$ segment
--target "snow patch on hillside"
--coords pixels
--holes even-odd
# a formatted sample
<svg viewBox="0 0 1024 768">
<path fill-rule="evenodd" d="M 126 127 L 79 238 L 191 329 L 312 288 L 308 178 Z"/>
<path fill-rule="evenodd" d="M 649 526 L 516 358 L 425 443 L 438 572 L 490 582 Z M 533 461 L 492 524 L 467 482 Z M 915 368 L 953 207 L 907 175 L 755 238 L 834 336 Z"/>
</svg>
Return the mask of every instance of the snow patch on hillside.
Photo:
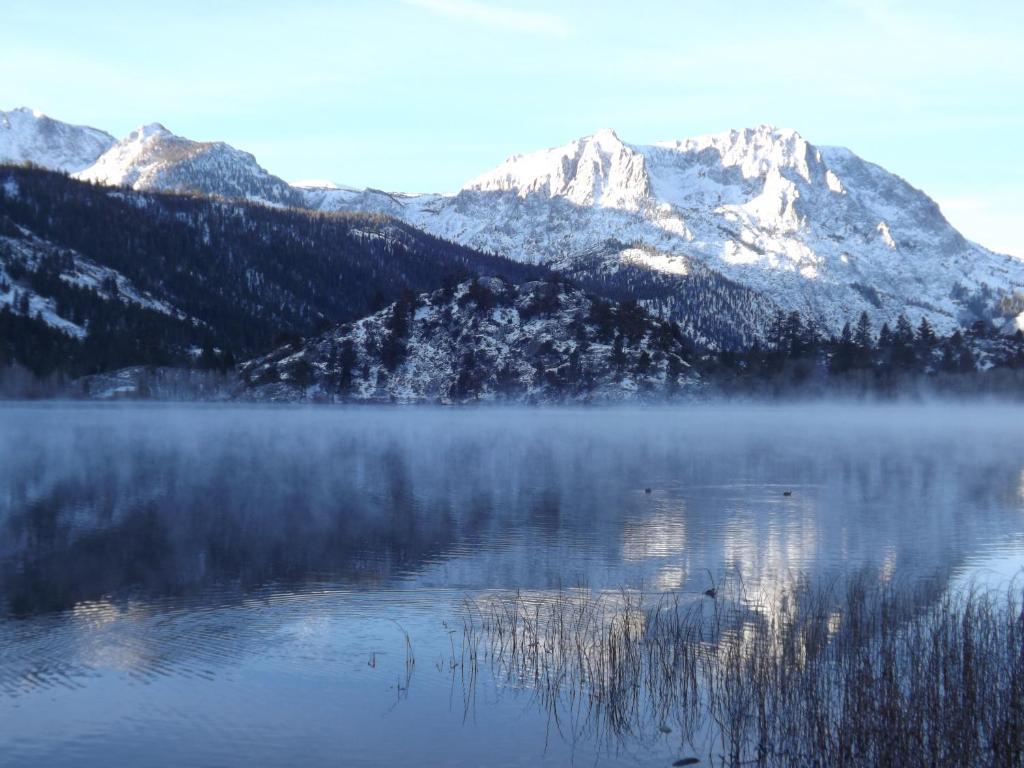
<svg viewBox="0 0 1024 768">
<path fill-rule="evenodd" d="M 70 265 L 59 272 L 59 279 L 66 284 L 93 291 L 106 300 L 133 304 L 141 308 L 182 319 L 187 318 L 187 313 L 137 288 L 131 280 L 116 270 L 102 266 L 72 250 L 60 248 L 25 231 L 21 237 L 0 236 L 0 307 L 6 306 L 17 312 L 23 312 L 22 302 L 27 301 L 28 316 L 38 316 L 50 326 L 76 338 L 83 338 L 88 334 L 86 328 L 59 314 L 56 301 L 52 297 L 38 294 L 27 279 L 15 279 L 11 273 L 15 262 L 23 270 L 35 271 L 46 257 L 59 254 L 69 261 Z"/>
</svg>

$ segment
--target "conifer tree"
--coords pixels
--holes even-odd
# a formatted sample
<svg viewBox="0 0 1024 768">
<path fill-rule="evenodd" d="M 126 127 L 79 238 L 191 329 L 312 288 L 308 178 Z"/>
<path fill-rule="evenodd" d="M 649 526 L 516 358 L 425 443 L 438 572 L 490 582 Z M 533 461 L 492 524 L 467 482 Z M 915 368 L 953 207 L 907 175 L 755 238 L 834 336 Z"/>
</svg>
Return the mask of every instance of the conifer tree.
<svg viewBox="0 0 1024 768">
<path fill-rule="evenodd" d="M 856 351 L 854 362 L 854 367 L 862 369 L 871 368 L 873 363 L 874 341 L 870 319 L 865 311 L 860 316 L 854 334 L 854 340 Z"/>
<path fill-rule="evenodd" d="M 926 316 L 922 316 L 917 332 L 917 340 L 919 345 L 929 350 L 936 344 L 936 336 Z"/>
<path fill-rule="evenodd" d="M 915 369 L 917 361 L 914 345 L 915 340 L 914 329 L 905 315 L 900 314 L 897 320 L 896 328 L 893 334 L 892 349 L 890 357 L 892 368 L 897 372 L 907 372 Z"/>
<path fill-rule="evenodd" d="M 877 345 L 879 351 L 888 351 L 891 347 L 893 343 L 893 334 L 887 322 L 884 322 L 880 330 Z"/>
<path fill-rule="evenodd" d="M 853 368 L 856 359 L 857 347 L 853 337 L 853 332 L 848 321 L 844 325 L 830 362 L 830 372 L 836 375 L 843 375 Z"/>
</svg>

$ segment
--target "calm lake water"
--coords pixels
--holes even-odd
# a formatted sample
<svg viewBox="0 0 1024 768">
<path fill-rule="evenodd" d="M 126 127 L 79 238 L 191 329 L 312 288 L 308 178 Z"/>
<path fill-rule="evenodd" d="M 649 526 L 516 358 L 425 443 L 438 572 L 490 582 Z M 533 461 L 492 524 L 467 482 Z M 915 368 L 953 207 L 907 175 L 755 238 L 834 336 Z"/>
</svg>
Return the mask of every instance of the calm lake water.
<svg viewBox="0 0 1024 768">
<path fill-rule="evenodd" d="M 701 406 L 636 410 L 479 410 L 8 405 L 0 407 L 0 766 L 73 766 L 668 765 L 681 754 L 677 737 L 656 731 L 609 742 L 582 720 L 551 721 L 530 689 L 483 669 L 472 685 L 450 669 L 454 629 L 462 628 L 465 602 L 517 590 L 539 596 L 569 588 L 674 592 L 697 601 L 714 580 L 769 594 L 795 575 L 830 579 L 865 570 L 880 579 L 936 579 L 945 584 L 1007 580 L 1024 567 L 1024 409 L 1006 406 Z"/>
</svg>

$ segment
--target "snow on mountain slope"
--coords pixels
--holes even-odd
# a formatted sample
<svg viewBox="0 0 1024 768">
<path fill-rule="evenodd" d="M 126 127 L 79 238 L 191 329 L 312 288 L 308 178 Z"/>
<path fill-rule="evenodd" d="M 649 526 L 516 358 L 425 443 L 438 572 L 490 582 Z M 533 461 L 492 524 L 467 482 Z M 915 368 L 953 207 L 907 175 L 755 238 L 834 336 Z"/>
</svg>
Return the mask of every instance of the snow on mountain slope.
<svg viewBox="0 0 1024 768">
<path fill-rule="evenodd" d="M 905 313 L 915 322 L 924 314 L 944 332 L 993 308 L 999 297 L 1024 289 L 1024 262 L 969 243 L 946 221 L 934 201 L 898 177 L 842 148 L 817 148 L 794 131 L 762 126 L 655 145 L 629 145 L 608 129 L 560 147 L 511 158 L 497 168 L 470 181 L 457 195 L 389 196 L 374 192 L 307 191 L 307 204 L 325 210 L 370 209 L 396 215 L 427 231 L 462 243 L 527 261 L 569 267 L 583 255 L 612 246 L 608 265 L 634 263 L 635 246 L 644 246 L 651 271 L 684 272 L 690 259 L 764 295 L 786 310 L 797 310 L 832 331 L 865 310 L 879 323 Z"/>
<path fill-rule="evenodd" d="M 1012 335 L 1018 332 L 1024 332 L 1024 311 L 1019 314 L 1007 318 L 1001 330 L 1004 335 Z"/>
<path fill-rule="evenodd" d="M 832 332 L 865 310 L 878 325 L 904 312 L 915 323 L 924 315 L 942 332 L 983 316 L 1003 325 L 1005 298 L 1024 294 L 1024 262 L 968 242 L 945 219 L 935 202 L 900 178 L 842 148 L 816 147 L 794 131 L 766 126 L 650 145 L 629 145 L 608 129 L 557 148 L 516 156 L 469 182 L 455 195 L 410 195 L 347 188 L 316 180 L 291 186 L 261 168 L 253 156 L 222 143 L 193 142 L 152 123 L 113 145 L 107 134 L 49 121 L 28 110 L 16 110 L 3 118 L 18 130 L 0 131 L 0 154 L 53 167 L 85 164 L 88 151 L 61 153 L 39 135 L 80 136 L 83 131 L 108 148 L 92 165 L 76 173 L 82 179 L 143 190 L 186 192 L 328 211 L 364 211 L 392 215 L 428 232 L 459 243 L 526 262 L 549 264 L 571 275 L 612 284 L 621 271 L 620 288 L 635 286 L 637 271 L 682 283 L 701 270 L 712 281 L 707 305 L 720 304 L 718 276 L 764 298 L 762 304 L 797 311 Z M 681 322 L 687 307 L 678 302 L 671 310 Z"/>
<path fill-rule="evenodd" d="M 678 327 L 648 315 L 642 309 L 605 302 L 559 283 L 532 281 L 516 286 L 494 277 L 482 277 L 452 287 L 408 298 L 370 316 L 299 343 L 290 344 L 240 366 L 243 398 L 262 400 L 330 400 L 424 402 L 515 401 L 538 402 L 656 399 L 691 394 L 700 387 L 700 379 L 687 360 L 693 349 Z"/>
<path fill-rule="evenodd" d="M 212 196 L 243 199 L 278 205 L 294 205 L 302 203 L 299 192 L 261 167 L 252 155 L 220 142 L 197 142 L 175 135 L 157 122 L 138 128 L 115 144 L 89 167 L 76 174 L 79 179 L 110 185 L 124 185 L 140 191 L 184 192 Z"/>
<path fill-rule="evenodd" d="M 644 168 L 644 159 L 621 142 L 613 130 L 604 129 L 590 137 L 573 142 L 566 146 L 511 158 L 497 168 L 470 181 L 464 188 L 478 191 L 513 192 L 522 197 L 535 193 L 561 198 L 580 206 L 593 206 L 626 210 L 638 210 L 651 194 L 649 179 Z"/>
<path fill-rule="evenodd" d="M 114 137 L 97 129 L 69 124 L 54 120 L 37 111 L 26 108 L 18 108 L 10 111 L 0 111 L 0 163 L 20 164 L 30 162 L 48 169 L 72 173 L 85 169 L 116 142 Z"/>
<path fill-rule="evenodd" d="M 66 285 L 94 292 L 98 300 L 128 304 L 180 319 L 188 319 L 184 312 L 165 301 L 137 288 L 131 280 L 116 270 L 98 264 L 77 252 L 54 244 L 19 226 L 0 233 L 0 308 L 9 307 L 12 311 L 39 318 L 52 327 L 70 336 L 81 339 L 87 335 L 87 327 L 81 320 L 77 320 L 60 303 L 33 279 L 33 273 L 52 268 L 56 278 Z"/>
</svg>

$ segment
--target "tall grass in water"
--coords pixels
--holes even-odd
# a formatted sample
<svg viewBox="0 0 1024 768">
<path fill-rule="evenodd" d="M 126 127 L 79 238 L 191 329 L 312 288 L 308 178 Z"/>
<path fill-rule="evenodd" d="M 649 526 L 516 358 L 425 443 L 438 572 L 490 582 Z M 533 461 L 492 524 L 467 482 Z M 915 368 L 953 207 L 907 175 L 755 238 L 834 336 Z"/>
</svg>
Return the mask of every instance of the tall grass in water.
<svg viewBox="0 0 1024 768">
<path fill-rule="evenodd" d="M 997 594 L 979 590 L 945 591 L 938 587 L 901 588 L 862 576 L 842 585 L 813 586 L 800 579 L 768 599 L 751 600 L 739 592 L 696 600 L 673 596 L 650 601 L 635 593 L 595 596 L 581 589 L 536 598 L 514 594 L 471 604 L 462 642 L 474 646 L 473 658 L 488 659 L 503 682 L 531 689 L 560 729 L 587 730 L 618 742 L 670 733 L 683 754 L 697 755 L 707 764 L 777 766 L 1024 766 L 1024 624 L 1016 588 Z"/>
</svg>

